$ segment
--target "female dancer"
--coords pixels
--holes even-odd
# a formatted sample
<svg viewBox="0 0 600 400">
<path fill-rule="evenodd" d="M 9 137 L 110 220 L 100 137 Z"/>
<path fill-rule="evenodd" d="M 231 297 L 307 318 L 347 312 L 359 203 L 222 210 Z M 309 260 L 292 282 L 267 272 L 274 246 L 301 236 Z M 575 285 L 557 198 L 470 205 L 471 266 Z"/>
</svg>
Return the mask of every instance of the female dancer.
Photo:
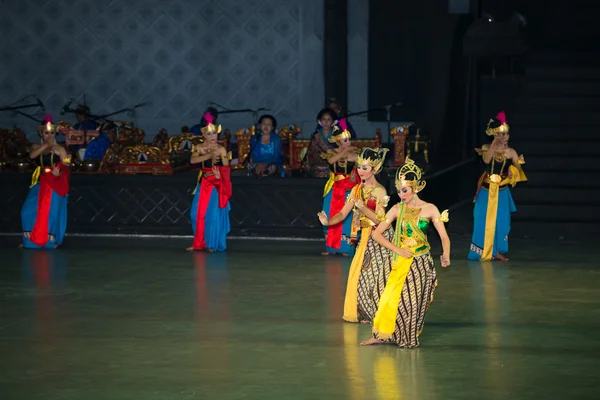
<svg viewBox="0 0 600 400">
<path fill-rule="evenodd" d="M 391 252 L 375 243 L 371 237 L 372 227 L 377 225 L 385 219 L 386 208 L 389 198 L 384 187 L 376 181 L 376 176 L 381 170 L 388 150 L 364 148 L 358 158 L 358 165 L 357 170 L 362 182 L 353 188 L 343 209 L 329 220 L 323 210 L 317 215 L 324 226 L 334 225 L 344 220 L 353 208 L 354 212 L 352 220 L 355 229 L 361 229 L 359 243 L 352 261 L 348 278 L 344 307 L 343 319 L 349 322 L 358 322 L 360 316 L 361 322 L 370 322 L 374 315 L 379 297 L 378 293 L 382 291 L 391 269 Z M 393 231 L 390 226 L 383 234 L 390 241 L 393 236 Z M 378 284 L 382 287 L 378 292 L 373 290 Z"/>
<path fill-rule="evenodd" d="M 330 177 L 325 186 L 323 211 L 328 218 L 335 215 L 341 211 L 352 188 L 359 183 L 355 166 L 358 156 L 356 148 L 351 146 L 350 134 L 345 124 L 345 120 L 340 120 L 339 128 L 336 126 L 329 141 L 338 145 L 337 149 L 328 151 L 320 156 L 328 161 L 330 168 Z M 326 239 L 326 250 L 322 255 L 329 255 L 333 253 L 340 253 L 345 256 L 353 255 L 356 238 L 357 230 L 353 228 L 352 219 L 347 216 L 341 221 L 324 228 Z"/>
<path fill-rule="evenodd" d="M 485 171 L 479 179 L 474 208 L 474 227 L 468 259 L 486 261 L 494 259 L 502 261 L 509 261 L 503 254 L 508 253 L 508 239 L 511 223 L 510 214 L 517 211 L 508 186 L 514 187 L 519 182 L 528 181 L 521 166 L 525 163 L 523 155 L 518 156 L 516 151 L 508 146 L 509 134 L 510 127 L 507 123 L 504 111 L 497 114 L 496 119 L 490 119 L 486 131 L 486 135 L 494 137 L 492 144 L 482 146 L 482 149 L 475 149 L 486 164 Z"/>
<path fill-rule="evenodd" d="M 195 148 L 190 161 L 193 164 L 201 163 L 201 170 L 198 177 L 199 181 L 194 191 L 195 195 L 191 207 L 191 217 L 194 234 L 193 245 L 186 250 L 195 250 L 222 251 L 226 250 L 226 236 L 230 230 L 229 212 L 230 208 L 229 200 L 232 194 L 232 187 L 230 178 L 229 155 L 224 147 L 220 146 L 217 142 L 221 127 L 213 125 L 213 115 L 207 112 L 203 116 L 208 125 L 201 129 L 202 134 L 206 140 Z"/>
<path fill-rule="evenodd" d="M 56 143 L 57 126 L 53 124 L 51 116 L 45 116 L 45 123 L 40 126 L 38 132 L 41 137 L 41 145 L 34 144 L 29 155 L 38 165 L 33 174 L 29 193 L 22 208 L 21 214 L 22 218 L 23 238 L 22 247 L 37 249 L 41 248 L 53 249 L 61 245 L 66 231 L 67 219 L 67 201 L 68 197 L 70 172 L 69 168 L 71 156 L 67 155 L 65 148 Z"/>
<path fill-rule="evenodd" d="M 419 346 L 418 337 L 423 329 L 425 314 L 433 300 L 434 291 L 437 284 L 435 269 L 427 237 L 429 226 L 433 223 L 441 239 L 443 251 L 440 262 L 444 268 L 450 265 L 450 242 L 444 224 L 448 219 L 447 209 L 441 215 L 437 207 L 420 199 L 417 194 L 425 187 L 425 181 L 421 179 L 423 173 L 408 157 L 406 163 L 400 167 L 396 175 L 396 185 L 401 201 L 387 213 L 385 221 L 380 224 L 372 236 L 375 241 L 395 253 L 391 272 L 381 297 L 373 323 L 372 337 L 360 345 L 369 345 L 394 342 L 401 348 L 414 348 Z M 393 243 L 383 237 L 383 233 L 395 219 L 397 219 Z"/>
</svg>

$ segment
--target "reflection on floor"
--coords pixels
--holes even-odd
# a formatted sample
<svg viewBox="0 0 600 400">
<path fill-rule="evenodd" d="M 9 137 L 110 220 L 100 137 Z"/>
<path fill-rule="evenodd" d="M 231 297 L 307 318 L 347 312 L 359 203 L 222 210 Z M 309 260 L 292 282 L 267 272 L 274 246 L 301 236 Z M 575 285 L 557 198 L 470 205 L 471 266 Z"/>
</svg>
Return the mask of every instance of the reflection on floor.
<svg viewBox="0 0 600 400">
<path fill-rule="evenodd" d="M 422 335 L 420 350 L 400 350 L 393 346 L 359 347 L 357 342 L 369 336 L 369 326 L 341 322 L 343 299 L 350 258 L 320 256 L 321 243 L 299 242 L 233 241 L 227 254 L 185 253 L 185 240 L 104 240 L 75 238 L 61 251 L 25 251 L 5 244 L 1 249 L 0 288 L 2 308 L 0 315 L 0 391 L 2 399 L 307 399 L 462 399 L 596 398 L 600 385 L 595 371 L 600 359 L 600 296 L 600 275 L 593 260 L 593 247 L 569 243 L 513 242 L 510 263 L 472 263 L 464 260 L 468 243 L 454 243 L 453 266 L 447 270 L 438 269 L 440 283 Z"/>
</svg>

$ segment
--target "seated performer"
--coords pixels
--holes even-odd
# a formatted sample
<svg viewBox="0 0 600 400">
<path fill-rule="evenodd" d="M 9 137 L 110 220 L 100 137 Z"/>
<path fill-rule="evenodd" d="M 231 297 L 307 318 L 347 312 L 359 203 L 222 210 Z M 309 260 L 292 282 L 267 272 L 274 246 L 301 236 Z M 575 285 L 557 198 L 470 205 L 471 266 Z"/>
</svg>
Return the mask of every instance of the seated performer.
<svg viewBox="0 0 600 400">
<path fill-rule="evenodd" d="M 337 120 L 337 115 L 333 110 L 326 108 L 320 111 L 317 117 L 318 126 L 316 130 L 312 135 L 306 154 L 303 160 L 304 168 L 306 169 L 309 176 L 322 178 L 329 177 L 329 163 L 320 156 L 335 147 L 330 141 L 333 132 L 333 128 Z"/>
<path fill-rule="evenodd" d="M 99 125 L 96 121 L 89 120 L 90 110 L 89 106 L 81 104 L 76 107 L 75 114 L 78 122 L 72 128 L 79 131 L 93 131 L 97 129 Z"/>
<path fill-rule="evenodd" d="M 485 145 L 480 149 L 475 149 L 482 158 L 485 165 L 485 171 L 479 179 L 474 208 L 474 227 L 468 259 L 485 261 L 495 259 L 502 261 L 508 260 L 503 254 L 508 253 L 508 239 L 511 223 L 511 215 L 516 209 L 509 187 L 514 187 L 519 182 L 528 181 L 521 165 L 525 163 L 523 155 L 518 156 L 516 151 L 508 146 L 509 134 L 510 127 L 507 123 L 505 113 L 501 112 L 494 119 L 490 119 L 486 131 L 486 135 L 494 137 L 493 142 L 489 145 Z"/>
<path fill-rule="evenodd" d="M 189 130 L 194 136 L 202 136 L 202 128 L 205 128 L 209 123 L 205 117 L 207 114 L 211 115 L 211 120 L 214 125 L 217 125 L 218 111 L 215 107 L 208 107 L 203 114 L 202 118 L 200 123 L 192 126 Z"/>
<path fill-rule="evenodd" d="M 192 164 L 201 164 L 201 168 L 190 213 L 194 234 L 193 245 L 186 250 L 195 250 L 222 251 L 226 250 L 226 237 L 230 230 L 229 212 L 230 208 L 229 200 L 232 194 L 232 189 L 230 177 L 229 155 L 224 147 L 220 146 L 217 142 L 221 127 L 214 124 L 211 113 L 206 112 L 203 117 L 208 124 L 201 131 L 205 139 L 204 143 L 195 147 L 190 160 Z"/>
<path fill-rule="evenodd" d="M 326 107 L 334 111 L 336 115 L 336 120 L 339 120 L 343 118 L 342 112 L 343 108 L 341 104 L 336 98 L 332 97 L 328 99 Z M 351 138 L 354 139 L 357 137 L 356 133 L 352 125 L 348 119 L 346 119 L 346 123 L 349 130 L 351 134 Z M 315 129 L 318 129 L 318 125 L 317 128 Z"/>
<path fill-rule="evenodd" d="M 343 319 L 350 322 L 371 322 L 376 311 L 380 293 L 375 288 L 384 286 L 391 269 L 391 258 L 392 254 L 388 249 L 383 248 L 372 239 L 371 234 L 372 229 L 385 219 L 386 208 L 389 200 L 385 187 L 376 181 L 376 176 L 382 169 L 388 149 L 376 149 L 364 148 L 358 158 L 357 171 L 362 183 L 353 188 L 342 210 L 329 219 L 322 210 L 318 215 L 321 222 L 324 226 L 335 225 L 345 219 L 352 210 L 354 210 L 352 218 L 353 228 L 359 230 L 359 243 L 352 261 L 349 273 L 345 298 Z M 384 237 L 388 240 L 393 240 L 393 230 L 390 226 L 384 233 Z"/>
<path fill-rule="evenodd" d="M 251 154 L 249 156 L 248 170 L 250 174 L 261 177 L 279 174 L 282 178 L 285 174 L 283 167 L 282 141 L 280 137 L 275 131 L 277 124 L 276 119 L 271 115 L 264 115 L 259 118 L 258 123 L 260 131 L 251 138 L 250 143 Z"/>
<path fill-rule="evenodd" d="M 106 152 L 110 147 L 112 143 L 116 142 L 117 132 L 117 126 L 111 122 L 107 122 L 102 124 L 100 128 L 100 132 L 99 136 L 90 142 L 85 151 L 84 160 L 92 159 L 97 160 L 102 160 Z"/>
<path fill-rule="evenodd" d="M 41 137 L 41 144 L 33 146 L 29 157 L 35 160 L 38 165 L 33 174 L 30 189 L 21 211 L 23 235 L 22 247 L 36 249 L 44 248 L 53 249 L 61 245 L 66 231 L 67 219 L 67 201 L 68 197 L 70 172 L 69 168 L 71 156 L 67 155 L 66 149 L 56 143 L 57 126 L 53 124 L 51 116 L 45 116 L 45 123 L 41 125 L 38 132 Z"/>
<path fill-rule="evenodd" d="M 419 346 L 418 338 L 423 328 L 425 315 L 433 299 L 437 280 L 427 234 L 432 223 L 441 238 L 443 253 L 440 259 L 443 267 L 450 266 L 450 242 L 443 222 L 448 222 L 448 214 L 447 210 L 440 214 L 437 207 L 420 199 L 418 194 L 425 186 L 420 168 L 415 165 L 413 161 L 407 158 L 406 163 L 398 169 L 396 176 L 396 186 L 401 202 L 392 207 L 372 235 L 374 240 L 394 253 L 392 268 L 379 302 L 373 323 L 371 338 L 361 343 L 361 345 L 369 345 L 394 342 L 401 348 L 414 348 Z M 396 220 L 393 242 L 386 239 L 382 233 Z"/>
<path fill-rule="evenodd" d="M 337 149 L 327 151 L 320 156 L 330 165 L 330 177 L 325 186 L 324 195 L 323 212 L 327 218 L 333 217 L 343 209 L 346 199 L 352 190 L 359 182 L 355 166 L 358 158 L 357 149 L 351 145 L 350 134 L 345 124 L 345 120 L 340 120 L 329 139 L 330 143 L 337 143 Z M 353 255 L 357 231 L 353 228 L 351 216 L 347 216 L 337 224 L 330 224 L 324 229 L 326 240 L 326 250 L 322 255 L 329 255 L 334 252 L 345 256 Z"/>
</svg>

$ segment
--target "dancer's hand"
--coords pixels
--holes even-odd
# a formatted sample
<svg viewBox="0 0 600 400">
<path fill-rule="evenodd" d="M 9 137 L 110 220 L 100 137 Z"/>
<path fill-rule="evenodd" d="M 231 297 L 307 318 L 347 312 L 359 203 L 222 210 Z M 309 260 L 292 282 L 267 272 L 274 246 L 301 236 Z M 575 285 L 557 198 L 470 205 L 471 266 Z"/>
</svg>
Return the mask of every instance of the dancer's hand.
<svg viewBox="0 0 600 400">
<path fill-rule="evenodd" d="M 317 214 L 319 220 L 323 226 L 328 226 L 329 222 L 327 216 L 324 211 L 322 211 Z"/>
<path fill-rule="evenodd" d="M 444 254 L 440 256 L 440 259 L 442 267 L 445 267 L 443 268 L 450 266 L 451 262 L 450 261 L 450 257 L 447 255 Z"/>
<path fill-rule="evenodd" d="M 362 200 L 358 199 L 354 201 L 354 203 L 355 207 L 359 210 L 362 210 L 364 207 L 364 202 Z"/>
<path fill-rule="evenodd" d="M 400 248 L 396 253 L 400 256 L 407 259 L 413 257 L 414 255 L 412 251 L 408 248 Z"/>
<path fill-rule="evenodd" d="M 60 169 L 58 167 L 54 166 L 52 169 L 52 175 L 56 177 L 60 176 Z"/>
<path fill-rule="evenodd" d="M 221 175 L 220 177 L 220 172 L 218 167 L 217 166 L 213 166 L 212 169 L 213 174 L 216 179 L 220 179 Z"/>
</svg>

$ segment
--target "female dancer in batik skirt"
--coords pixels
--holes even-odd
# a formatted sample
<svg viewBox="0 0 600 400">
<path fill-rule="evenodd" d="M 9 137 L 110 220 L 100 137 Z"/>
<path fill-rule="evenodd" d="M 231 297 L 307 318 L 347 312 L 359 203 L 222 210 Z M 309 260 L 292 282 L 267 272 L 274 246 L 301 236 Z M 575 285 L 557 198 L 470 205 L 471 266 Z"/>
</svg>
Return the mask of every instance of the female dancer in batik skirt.
<svg viewBox="0 0 600 400">
<path fill-rule="evenodd" d="M 373 296 L 373 290 L 377 284 L 384 286 L 391 268 L 391 252 L 375 243 L 371 237 L 372 228 L 385 219 L 386 208 L 389 198 L 384 187 L 376 181 L 376 175 L 381 171 L 388 149 L 376 149 L 364 148 L 358 158 L 357 170 L 362 183 L 353 188 L 342 210 L 328 219 L 323 210 L 317 215 L 324 226 L 334 225 L 344 220 L 354 208 L 352 220 L 355 229 L 360 229 L 359 242 L 351 264 L 347 284 L 343 319 L 349 322 L 359 322 L 359 317 L 363 323 L 371 321 L 378 302 Z M 384 237 L 391 241 L 394 232 L 390 227 L 384 233 Z"/>
<path fill-rule="evenodd" d="M 208 125 L 200 129 L 205 139 L 204 143 L 195 147 L 190 162 L 194 164 L 202 164 L 191 209 L 191 218 L 194 234 L 193 245 L 186 250 L 195 250 L 222 251 L 226 250 L 226 237 L 230 230 L 229 212 L 230 208 L 229 200 L 232 194 L 232 187 L 230 178 L 229 155 L 225 148 L 216 143 L 222 127 L 213 125 L 213 117 L 209 112 L 203 115 Z"/>
<path fill-rule="evenodd" d="M 369 345 L 394 342 L 401 348 L 412 348 L 420 346 L 418 338 L 423 328 L 425 315 L 433 299 L 437 283 L 436 274 L 427 237 L 428 228 L 433 223 L 441 239 L 443 251 L 440 262 L 444 268 L 450 265 L 450 242 L 444 224 L 449 219 L 447 210 L 440 214 L 437 207 L 420 199 L 417 194 L 425 187 L 425 181 L 421 179 L 423 173 L 408 157 L 406 162 L 398 171 L 396 177 L 396 185 L 401 201 L 387 213 L 385 221 L 381 222 L 372 237 L 381 245 L 395 253 L 391 272 L 380 299 L 377 311 L 373 323 L 371 338 L 360 344 Z M 393 243 L 385 239 L 383 232 L 397 219 Z"/>
<path fill-rule="evenodd" d="M 325 186 L 323 210 L 328 218 L 340 212 L 344 206 L 346 199 L 353 187 L 359 183 L 355 166 L 358 156 L 356 148 L 351 145 L 351 136 L 344 119 L 339 121 L 339 126 L 336 126 L 329 140 L 331 143 L 335 143 L 339 146 L 334 150 L 330 150 L 320 156 L 328 161 L 330 168 L 330 177 Z M 353 226 L 351 217 L 347 217 L 338 223 L 330 225 L 324 229 L 326 240 L 326 251 L 322 255 L 328 255 L 332 253 L 340 253 L 344 255 L 353 255 L 357 231 Z"/>
<path fill-rule="evenodd" d="M 45 116 L 45 123 L 41 125 L 38 132 L 41 137 L 41 144 L 33 146 L 29 155 L 38 165 L 33 175 L 29 193 L 21 210 L 23 237 L 22 246 L 26 248 L 41 249 L 39 248 L 53 249 L 61 245 L 66 231 L 67 221 L 67 204 L 69 189 L 70 168 L 69 168 L 71 156 L 67 155 L 65 148 L 56 143 L 57 126 L 53 124 L 51 116 Z"/>
<path fill-rule="evenodd" d="M 486 129 L 486 135 L 494 137 L 492 144 L 482 146 L 482 149 L 475 149 L 482 158 L 487 167 L 479 180 L 474 209 L 474 229 L 468 259 L 485 261 L 495 259 L 502 261 L 508 260 L 503 254 L 508 253 L 508 237 L 511 225 L 511 215 L 516 209 L 509 187 L 514 187 L 519 182 L 528 181 L 521 167 L 525 163 L 523 155 L 518 156 L 516 151 L 508 146 L 509 134 L 510 127 L 507 123 L 505 113 L 501 111 L 495 118 L 490 120 Z"/>
</svg>

